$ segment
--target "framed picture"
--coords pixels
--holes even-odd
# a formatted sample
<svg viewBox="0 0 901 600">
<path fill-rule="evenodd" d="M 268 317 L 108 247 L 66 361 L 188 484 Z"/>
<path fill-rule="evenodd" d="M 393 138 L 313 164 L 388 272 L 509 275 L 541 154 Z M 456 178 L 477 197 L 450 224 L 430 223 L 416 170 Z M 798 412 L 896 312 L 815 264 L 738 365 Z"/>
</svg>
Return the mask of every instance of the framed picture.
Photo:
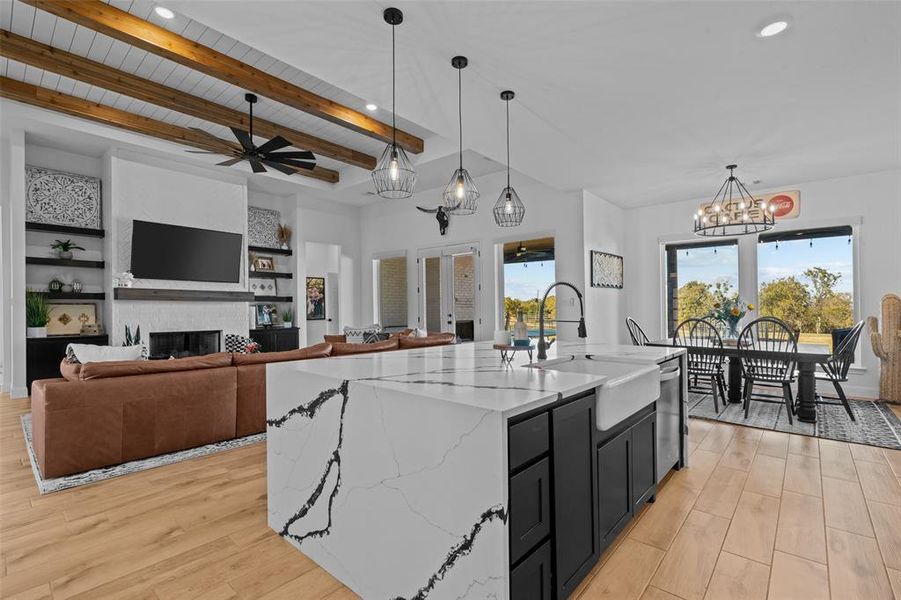
<svg viewBox="0 0 901 600">
<path fill-rule="evenodd" d="M 274 263 L 274 258 L 271 256 L 256 256 L 253 263 L 256 271 L 261 271 L 270 272 L 275 270 Z"/>
<path fill-rule="evenodd" d="M 618 255 L 591 250 L 591 286 L 622 289 L 624 281 L 624 268 L 623 257 Z"/>
<path fill-rule="evenodd" d="M 325 320 L 325 281 L 323 277 L 306 277 L 307 305 L 306 311 L 307 315 L 307 320 Z"/>
<path fill-rule="evenodd" d="M 275 315 L 277 310 L 275 305 L 265 304 L 256 305 L 256 327 L 268 327 L 273 325 L 273 315 Z"/>
<path fill-rule="evenodd" d="M 97 317 L 96 304 L 87 303 L 79 304 L 49 304 L 49 310 L 50 320 L 47 325 L 47 335 L 67 335 L 80 334 L 85 325 L 97 325 Z"/>
</svg>

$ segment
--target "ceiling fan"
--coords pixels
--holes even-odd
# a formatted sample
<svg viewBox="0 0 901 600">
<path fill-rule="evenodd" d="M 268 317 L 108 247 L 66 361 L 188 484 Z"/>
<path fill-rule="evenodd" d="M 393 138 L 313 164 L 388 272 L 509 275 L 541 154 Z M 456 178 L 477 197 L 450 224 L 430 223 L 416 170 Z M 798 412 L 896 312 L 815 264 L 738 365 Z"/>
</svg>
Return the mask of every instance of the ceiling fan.
<svg viewBox="0 0 901 600">
<path fill-rule="evenodd" d="M 281 149 L 290 146 L 291 142 L 280 136 L 276 136 L 259 146 L 255 146 L 253 142 L 253 106 L 258 100 L 256 95 L 247 92 L 245 99 L 249 105 L 249 132 L 230 127 L 240 146 L 225 141 L 202 129 L 192 127 L 191 129 L 207 137 L 211 144 L 221 147 L 222 151 L 211 151 L 189 150 L 188 153 L 209 154 L 222 154 L 234 156 L 231 159 L 218 163 L 219 166 L 231 166 L 242 161 L 248 161 L 254 173 L 261 173 L 268 172 L 264 165 L 288 175 L 296 174 L 299 169 L 312 170 L 315 166 L 315 157 L 313 153 L 308 151 L 298 151 L 276 152 Z"/>
</svg>

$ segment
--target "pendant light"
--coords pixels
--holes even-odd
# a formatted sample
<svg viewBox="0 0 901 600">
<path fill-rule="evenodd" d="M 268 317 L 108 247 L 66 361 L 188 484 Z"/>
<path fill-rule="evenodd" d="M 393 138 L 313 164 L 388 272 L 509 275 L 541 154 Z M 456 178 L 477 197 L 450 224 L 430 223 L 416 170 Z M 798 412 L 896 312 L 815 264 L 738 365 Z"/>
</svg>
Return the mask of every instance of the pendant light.
<svg viewBox="0 0 901 600">
<path fill-rule="evenodd" d="M 493 209 L 494 217 L 498 227 L 513 227 L 522 224 L 525 212 L 525 208 L 518 195 L 510 183 L 510 136 L 509 113 L 509 103 L 515 96 L 513 91 L 508 90 L 501 92 L 500 97 L 506 104 L 506 142 L 507 164 L 507 185 L 502 191 Z"/>
<path fill-rule="evenodd" d="M 762 200 L 755 200 L 742 182 L 733 174 L 737 164 L 726 165 L 729 174 L 712 201 L 694 214 L 694 233 L 699 236 L 716 237 L 752 234 L 772 229 L 775 225 L 774 206 Z"/>
<path fill-rule="evenodd" d="M 403 148 L 396 143 L 396 86 L 395 27 L 403 22 L 403 12 L 396 8 L 386 8 L 383 14 L 384 19 L 392 28 L 392 140 L 387 146 L 377 162 L 376 167 L 371 173 L 376 192 L 379 197 L 390 199 L 399 199 L 411 197 L 413 193 L 416 177 L 412 164 Z"/>
<path fill-rule="evenodd" d="M 477 200 L 480 194 L 467 170 L 463 168 L 462 110 L 462 71 L 468 64 L 467 58 L 463 56 L 455 56 L 450 63 L 458 72 L 458 109 L 459 131 L 459 168 L 455 170 L 453 175 L 445 189 L 442 196 L 446 210 L 458 215 L 470 215 L 475 213 L 477 209 Z"/>
</svg>

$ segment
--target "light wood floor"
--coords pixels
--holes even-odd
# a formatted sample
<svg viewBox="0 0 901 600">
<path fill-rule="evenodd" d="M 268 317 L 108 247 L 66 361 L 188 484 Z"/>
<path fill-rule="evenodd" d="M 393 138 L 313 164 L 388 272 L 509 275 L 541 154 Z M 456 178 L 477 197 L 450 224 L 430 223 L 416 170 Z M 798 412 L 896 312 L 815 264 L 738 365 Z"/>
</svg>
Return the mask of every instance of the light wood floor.
<svg viewBox="0 0 901 600">
<path fill-rule="evenodd" d="M 580 589 L 580 600 L 776 598 L 809 599 L 821 598 L 878 600 L 892 598 L 892 584 L 901 598 L 901 453 L 693 420 L 690 433 L 691 467 L 669 477 L 657 498 L 609 550 Z M 266 527 L 265 444 L 259 444 L 41 497 L 33 481 L 18 418 L 30 408 L 27 400 L 0 398 L 0 597 L 20 599 L 68 598 L 164 600 L 175 599 L 350 600 L 356 596 Z"/>
</svg>

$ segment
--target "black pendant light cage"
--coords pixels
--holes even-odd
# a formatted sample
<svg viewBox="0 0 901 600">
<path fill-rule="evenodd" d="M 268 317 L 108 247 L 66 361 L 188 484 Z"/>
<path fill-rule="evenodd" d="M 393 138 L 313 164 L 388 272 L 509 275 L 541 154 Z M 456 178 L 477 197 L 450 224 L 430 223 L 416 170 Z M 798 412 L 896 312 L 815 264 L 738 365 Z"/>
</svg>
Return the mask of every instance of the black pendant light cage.
<svg viewBox="0 0 901 600">
<path fill-rule="evenodd" d="M 525 207 L 518 195 L 510 183 L 510 135 L 509 112 L 509 103 L 515 96 L 514 91 L 502 91 L 500 96 L 506 105 L 506 143 L 507 165 L 507 184 L 501 192 L 493 208 L 494 217 L 497 225 L 501 227 L 512 227 L 519 226 L 523 221 L 525 213 Z"/>
<path fill-rule="evenodd" d="M 694 232 L 696 236 L 717 237 L 752 234 L 771 230 L 775 225 L 774 207 L 763 200 L 756 200 L 741 181 L 734 174 L 737 164 L 726 165 L 729 174 L 712 201 L 694 213 Z"/>
<path fill-rule="evenodd" d="M 400 199 L 412 197 L 415 185 L 416 175 L 412 163 L 403 148 L 396 143 L 396 72 L 395 27 L 403 22 L 403 14 L 398 8 L 386 8 L 383 14 L 384 20 L 391 26 L 392 34 L 392 140 L 386 147 L 376 164 L 375 168 L 371 173 L 376 193 L 379 197 L 389 199 Z"/>
<path fill-rule="evenodd" d="M 468 64 L 467 58 L 463 56 L 455 56 L 450 63 L 458 71 L 458 114 L 459 136 L 459 166 L 454 172 L 442 195 L 442 200 L 447 211 L 459 215 L 473 215 L 477 210 L 477 201 L 480 194 L 473 180 L 463 165 L 462 105 L 462 71 Z"/>
</svg>

